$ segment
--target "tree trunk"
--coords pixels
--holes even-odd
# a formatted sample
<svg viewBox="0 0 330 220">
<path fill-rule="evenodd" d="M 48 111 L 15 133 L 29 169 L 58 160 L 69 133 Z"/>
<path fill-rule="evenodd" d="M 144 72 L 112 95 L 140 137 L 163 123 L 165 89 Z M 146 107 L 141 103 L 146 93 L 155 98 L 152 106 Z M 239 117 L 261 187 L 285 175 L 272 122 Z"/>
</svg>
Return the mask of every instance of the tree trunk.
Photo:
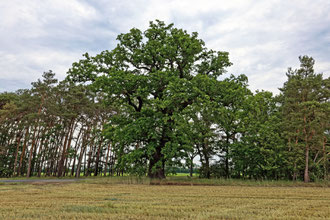
<svg viewBox="0 0 330 220">
<path fill-rule="evenodd" d="M 28 128 L 27 126 L 26 131 L 24 138 L 24 142 L 22 152 L 20 158 L 19 166 L 17 174 L 17 176 L 20 175 L 24 174 L 23 173 L 22 169 L 23 167 L 23 159 L 25 152 L 27 144 L 28 139 L 29 127 Z"/>
<path fill-rule="evenodd" d="M 58 167 L 58 171 L 57 176 L 60 177 L 62 176 L 63 168 L 65 159 L 66 147 L 70 131 L 70 128 L 68 132 L 65 136 L 65 138 L 62 152 L 60 162 L 59 160 Z"/>
<path fill-rule="evenodd" d="M 18 154 L 21 141 L 22 135 L 20 130 L 19 133 L 17 135 L 17 145 L 16 149 L 15 156 L 14 166 L 13 175 L 15 175 L 17 167 Z"/>
<path fill-rule="evenodd" d="M 83 136 L 82 143 L 81 151 L 78 159 L 78 165 L 77 163 L 76 173 L 75 177 L 77 178 L 80 177 L 81 167 L 82 162 L 83 158 L 84 155 L 87 147 L 87 142 L 86 144 L 87 140 L 88 136 L 89 136 L 90 130 L 91 129 L 89 125 L 86 131 Z"/>
<path fill-rule="evenodd" d="M 327 180 L 328 178 L 328 159 L 326 151 L 326 145 L 327 139 L 325 136 L 323 139 L 323 144 L 322 148 L 323 152 L 323 158 L 324 174 L 324 180 Z"/>
<path fill-rule="evenodd" d="M 80 177 L 81 166 L 83 157 L 86 149 L 86 147 L 83 147 L 80 153 L 80 155 L 78 161 L 77 167 L 76 169 L 76 173 L 75 177 L 77 178 Z"/>
<path fill-rule="evenodd" d="M 171 130 L 170 127 L 165 126 L 163 129 L 162 134 L 161 141 L 160 139 L 160 144 L 157 146 L 153 155 L 150 159 L 148 170 L 148 177 L 150 178 L 154 178 L 163 179 L 166 177 L 165 174 L 165 161 L 164 156 L 161 151 L 165 146 L 168 140 L 167 134 L 166 133 Z M 169 123 L 172 123 L 172 121 L 170 120 L 171 122 Z"/>
<path fill-rule="evenodd" d="M 225 166 L 226 178 L 229 178 L 229 134 L 226 134 L 226 144 L 225 151 L 226 155 L 225 160 Z"/>
<path fill-rule="evenodd" d="M 113 176 L 114 174 L 114 166 L 116 159 L 115 154 L 114 156 L 114 152 L 110 152 L 109 171 L 109 176 Z"/>
<path fill-rule="evenodd" d="M 38 154 L 40 158 L 38 162 L 38 177 L 42 176 L 41 175 L 43 165 L 45 158 L 45 150 L 44 152 L 43 148 L 47 149 L 48 139 L 44 137 L 46 133 L 46 128 L 42 135 L 43 137 L 41 141 L 39 149 Z"/>
<path fill-rule="evenodd" d="M 73 176 L 74 175 L 76 160 L 77 155 L 78 147 L 80 141 L 79 140 L 83 130 L 83 125 L 79 131 L 79 133 L 76 140 L 75 147 L 75 151 L 74 155 L 73 162 L 71 170 L 71 176 Z"/>
<path fill-rule="evenodd" d="M 92 161 L 92 154 L 93 148 L 94 147 L 90 146 L 90 150 L 88 154 L 88 160 L 87 167 L 87 171 L 85 175 L 87 178 L 90 174 L 90 168 Z"/>
<path fill-rule="evenodd" d="M 43 154 L 41 157 L 41 160 L 39 164 L 38 175 L 38 177 L 41 177 L 42 170 L 44 162 L 45 157 Z"/>
<path fill-rule="evenodd" d="M 161 145 L 159 145 L 156 149 L 156 151 L 153 156 L 150 160 L 148 171 L 148 176 L 149 178 L 153 178 L 164 179 L 165 177 L 165 162 L 163 159 L 164 155 L 161 152 L 162 149 L 166 142 L 164 141 L 162 141 Z"/>
<path fill-rule="evenodd" d="M 210 174 L 210 168 L 209 161 L 209 157 L 205 155 L 205 162 L 204 166 L 205 164 L 204 170 L 205 174 L 204 174 L 206 178 L 210 179 L 211 175 Z"/>
<path fill-rule="evenodd" d="M 305 165 L 304 178 L 304 182 L 310 182 L 309 171 L 309 148 L 308 144 L 306 144 L 305 157 Z"/>
<path fill-rule="evenodd" d="M 27 178 L 29 178 L 31 173 L 31 165 L 33 152 L 36 142 L 36 132 L 38 129 L 38 137 L 39 135 L 40 130 L 39 121 L 39 117 L 41 113 L 42 107 L 44 103 L 45 97 L 45 95 L 42 95 L 41 99 L 41 103 L 38 110 L 38 117 L 36 121 L 36 124 L 35 129 L 33 134 L 32 145 L 29 154 L 28 165 L 27 174 Z"/>
<path fill-rule="evenodd" d="M 59 162 L 58 168 L 58 172 L 57 176 L 59 177 L 63 176 L 63 171 L 65 175 L 65 170 L 62 169 L 66 168 L 64 167 L 67 153 L 67 148 L 71 147 L 69 145 L 71 142 L 72 135 L 74 128 L 74 119 L 71 119 L 69 126 L 69 129 L 67 134 L 66 135 L 65 139 L 62 153 L 61 158 Z"/>
<path fill-rule="evenodd" d="M 37 126 L 35 128 L 33 135 L 32 143 L 31 148 L 29 154 L 28 165 L 27 174 L 27 178 L 29 178 L 31 174 L 31 165 L 33 153 L 36 143 L 36 133 L 38 129 L 37 137 L 38 135 L 39 137 L 40 130 L 40 126 L 38 126 L 39 122 L 37 122 Z"/>
<path fill-rule="evenodd" d="M 193 167 L 194 163 L 193 165 L 193 160 L 195 156 L 196 155 L 192 155 L 190 158 L 190 177 L 194 176 L 193 175 Z"/>
<path fill-rule="evenodd" d="M 211 176 L 209 160 L 210 160 L 209 151 L 208 147 L 209 148 L 207 139 L 205 139 L 203 144 L 202 145 L 202 149 L 203 155 L 205 160 L 203 166 L 204 166 L 203 169 L 204 177 L 208 178 L 208 180 Z"/>
<path fill-rule="evenodd" d="M 76 124 L 73 119 L 71 131 L 69 137 L 66 149 L 67 149 L 65 153 L 65 156 L 66 160 L 65 158 L 64 169 L 63 175 L 64 177 L 67 173 L 68 174 L 69 171 L 67 171 L 68 166 L 69 168 L 68 157 L 68 149 L 72 148 L 71 147 L 71 143 L 73 138 L 73 134 L 76 128 Z M 71 162 L 71 159 L 70 160 Z"/>
<path fill-rule="evenodd" d="M 104 176 L 106 176 L 107 171 L 107 167 L 109 159 L 110 148 L 111 144 L 109 142 L 108 147 L 106 159 L 104 170 Z"/>
<path fill-rule="evenodd" d="M 101 138 L 98 149 L 96 157 L 95 165 L 94 176 L 97 176 L 98 174 L 99 163 L 101 150 L 103 141 L 102 138 Z"/>
</svg>

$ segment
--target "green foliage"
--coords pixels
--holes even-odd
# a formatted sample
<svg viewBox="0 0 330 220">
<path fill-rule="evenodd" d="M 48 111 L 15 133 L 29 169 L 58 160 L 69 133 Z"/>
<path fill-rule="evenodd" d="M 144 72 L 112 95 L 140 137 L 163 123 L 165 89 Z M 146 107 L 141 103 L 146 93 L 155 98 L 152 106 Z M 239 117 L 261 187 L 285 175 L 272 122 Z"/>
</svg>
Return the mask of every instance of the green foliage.
<svg viewBox="0 0 330 220">
<path fill-rule="evenodd" d="M 95 175 L 135 175 L 162 178 L 184 168 L 188 173 L 198 169 L 199 177 L 266 179 L 301 179 L 310 180 L 327 179 L 329 175 L 330 103 L 330 79 L 314 73 L 314 59 L 306 56 L 299 57 L 301 64 L 298 70 L 288 69 L 288 80 L 284 85 L 279 96 L 273 97 L 272 93 L 265 91 L 257 91 L 254 95 L 248 88 L 248 78 L 244 75 L 230 76 L 221 80 L 219 76 L 223 75 L 231 64 L 227 52 L 209 50 L 195 32 L 194 34 L 156 20 L 144 31 L 134 28 L 125 34 L 117 36 L 118 44 L 113 50 L 106 50 L 95 56 L 85 53 L 83 59 L 73 64 L 66 80 L 58 82 L 53 71 L 44 72 L 42 79 L 32 83 L 32 88 L 11 93 L 0 93 L 0 176 L 26 175 L 53 175 L 59 177 L 69 175 L 79 177 L 83 171 L 84 176 Z M 200 163 L 197 169 L 195 164 L 198 157 Z"/>
<path fill-rule="evenodd" d="M 281 134 L 281 120 L 279 110 L 276 104 L 277 104 L 271 93 L 262 91 L 263 92 L 258 92 L 254 95 L 249 97 L 246 101 L 245 111 L 240 124 L 240 132 L 241 134 L 240 141 L 234 145 L 233 154 L 233 159 L 238 169 L 236 175 L 241 176 L 247 176 L 259 179 L 276 179 L 285 177 L 283 171 L 286 165 L 286 156 L 284 150 L 284 143 Z"/>
<path fill-rule="evenodd" d="M 210 102 L 210 96 L 206 89 L 217 82 L 217 77 L 225 72 L 224 68 L 230 66 L 227 52 L 218 52 L 207 49 L 196 33 L 189 34 L 181 29 L 174 28 L 173 24 L 167 25 L 160 21 L 150 22 L 150 27 L 144 32 L 134 28 L 129 33 L 119 35 L 117 39 L 119 42 L 116 48 L 111 51 L 105 51 L 93 57 L 86 54 L 85 59 L 73 65 L 69 72 L 69 78 L 73 81 L 91 82 L 94 89 L 107 95 L 108 103 L 117 103 L 121 112 L 111 119 L 110 124 L 111 136 L 114 142 L 118 143 L 118 151 L 123 152 L 123 161 L 136 162 L 128 164 L 133 167 L 140 166 L 145 167 L 146 159 L 148 163 L 148 176 L 161 178 L 165 176 L 165 164 L 171 166 L 177 159 L 181 158 L 186 144 L 178 134 L 183 133 L 177 128 L 182 128 L 181 123 L 186 109 L 195 103 Z M 144 163 L 138 160 L 145 158 Z"/>
<path fill-rule="evenodd" d="M 283 123 L 284 133 L 288 141 L 288 148 L 292 162 L 291 166 L 293 170 L 292 175 L 295 180 L 300 173 L 304 173 L 304 177 L 305 182 L 310 181 L 309 171 L 311 166 L 316 170 L 320 170 L 320 165 L 324 171 L 323 178 L 327 178 L 328 169 L 328 155 L 329 150 L 326 146 L 327 138 L 329 131 L 329 117 L 330 113 L 329 109 L 329 78 L 324 80 L 322 74 L 315 74 L 313 66 L 315 62 L 313 58 L 307 56 L 303 56 L 298 58 L 301 63 L 299 69 L 295 70 L 289 69 L 287 74 L 288 80 L 282 89 L 282 103 Z M 302 161 L 301 157 L 306 157 Z M 304 171 L 302 170 L 304 166 Z"/>
</svg>

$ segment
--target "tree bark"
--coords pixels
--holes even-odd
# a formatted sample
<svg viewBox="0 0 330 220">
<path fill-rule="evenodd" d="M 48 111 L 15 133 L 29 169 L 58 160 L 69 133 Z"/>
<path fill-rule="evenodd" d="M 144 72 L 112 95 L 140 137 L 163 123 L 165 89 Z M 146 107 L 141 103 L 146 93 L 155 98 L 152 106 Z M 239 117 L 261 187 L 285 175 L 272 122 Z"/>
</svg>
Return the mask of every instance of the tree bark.
<svg viewBox="0 0 330 220">
<path fill-rule="evenodd" d="M 15 175 L 17 167 L 18 154 L 21 141 L 22 135 L 20 130 L 17 135 L 17 145 L 16 149 L 15 156 L 14 166 L 13 175 Z"/>
<path fill-rule="evenodd" d="M 28 128 L 27 126 L 26 131 L 24 138 L 24 142 L 22 152 L 20 158 L 19 167 L 17 172 L 17 176 L 20 175 L 24 174 L 23 173 L 22 169 L 23 165 L 23 157 L 24 157 L 27 144 L 29 131 L 29 126 Z"/>
<path fill-rule="evenodd" d="M 193 175 L 193 164 L 194 166 L 193 160 L 195 157 L 194 153 L 190 158 L 190 177 L 194 176 Z"/>
<path fill-rule="evenodd" d="M 31 148 L 29 154 L 28 164 L 27 175 L 26 177 L 29 178 L 31 174 L 31 165 L 33 153 L 36 143 L 36 133 L 38 129 L 37 137 L 38 135 L 39 137 L 40 130 L 40 126 L 38 126 L 39 122 L 37 122 L 37 126 L 35 128 L 33 135 L 32 143 Z"/>
<path fill-rule="evenodd" d="M 165 177 L 165 165 L 164 156 L 161 152 L 162 148 L 165 146 L 166 142 L 164 139 L 160 142 L 162 143 L 158 146 L 157 147 L 155 152 L 150 160 L 148 171 L 148 176 L 149 178 L 153 178 L 164 179 Z"/>
<path fill-rule="evenodd" d="M 162 132 L 162 136 L 160 140 L 160 143 L 156 148 L 154 153 L 150 159 L 149 163 L 148 172 L 148 177 L 151 178 L 155 178 L 162 179 L 166 178 L 165 173 L 165 161 L 163 153 L 161 152 L 162 150 L 165 146 L 169 139 L 167 135 L 167 132 L 171 132 L 171 125 L 173 122 L 173 121 L 171 118 L 169 121 L 169 125 L 164 126 Z M 169 115 L 172 115 L 172 113 L 169 113 Z"/>
<path fill-rule="evenodd" d="M 75 177 L 77 178 L 80 177 L 81 168 L 82 160 L 86 150 L 87 146 L 87 139 L 89 135 L 91 127 L 89 125 L 87 129 L 84 133 L 82 141 L 82 145 L 80 154 L 78 160 L 77 168 L 76 169 L 76 173 Z"/>
<path fill-rule="evenodd" d="M 324 180 L 327 180 L 328 178 L 328 165 L 327 167 L 328 163 L 328 160 L 326 150 L 325 146 L 326 147 L 327 138 L 325 136 L 323 139 L 323 144 L 322 148 L 323 152 L 323 157 L 325 158 L 323 158 L 324 174 Z"/>
<path fill-rule="evenodd" d="M 229 135 L 230 134 L 226 133 L 226 144 L 225 151 L 226 155 L 225 160 L 225 166 L 226 178 L 229 178 Z"/>
<path fill-rule="evenodd" d="M 305 157 L 305 165 L 304 178 L 304 182 L 310 182 L 309 171 L 309 148 L 308 144 L 306 144 Z"/>
<path fill-rule="evenodd" d="M 77 155 L 78 147 L 80 141 L 80 137 L 84 128 L 83 126 L 82 126 L 79 131 L 79 133 L 76 140 L 75 147 L 75 151 L 74 155 L 73 162 L 71 170 L 71 174 L 69 175 L 73 176 L 74 175 L 76 160 Z"/>
<path fill-rule="evenodd" d="M 109 142 L 108 147 L 106 159 L 104 170 L 104 176 L 106 176 L 107 171 L 107 167 L 109 159 L 110 148 L 111 144 Z"/>
<path fill-rule="evenodd" d="M 59 177 L 63 176 L 63 170 L 65 174 L 65 172 L 64 168 L 67 152 L 67 148 L 71 147 L 69 146 L 68 146 L 71 142 L 70 138 L 72 138 L 72 134 L 74 129 L 74 118 L 72 118 L 69 125 L 69 129 L 67 134 L 66 134 L 64 143 L 61 158 L 59 162 L 58 168 L 58 172 L 57 176 Z"/>
<path fill-rule="evenodd" d="M 95 165 L 94 176 L 97 176 L 98 174 L 99 169 L 98 169 L 99 167 L 100 155 L 103 141 L 102 138 L 101 138 L 98 149 L 96 157 Z"/>
</svg>

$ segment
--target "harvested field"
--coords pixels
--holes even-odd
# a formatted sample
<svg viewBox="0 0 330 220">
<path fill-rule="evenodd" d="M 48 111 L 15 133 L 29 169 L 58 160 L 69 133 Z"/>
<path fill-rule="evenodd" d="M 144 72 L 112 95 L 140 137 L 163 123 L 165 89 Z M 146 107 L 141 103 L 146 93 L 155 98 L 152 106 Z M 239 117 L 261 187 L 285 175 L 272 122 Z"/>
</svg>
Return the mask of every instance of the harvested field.
<svg viewBox="0 0 330 220">
<path fill-rule="evenodd" d="M 4 183 L 0 184 L 0 219 L 326 219 L 330 217 L 330 187 L 275 187 L 253 186 L 219 186 L 175 185 L 127 184 L 97 180 L 79 182 L 48 184 Z"/>
</svg>

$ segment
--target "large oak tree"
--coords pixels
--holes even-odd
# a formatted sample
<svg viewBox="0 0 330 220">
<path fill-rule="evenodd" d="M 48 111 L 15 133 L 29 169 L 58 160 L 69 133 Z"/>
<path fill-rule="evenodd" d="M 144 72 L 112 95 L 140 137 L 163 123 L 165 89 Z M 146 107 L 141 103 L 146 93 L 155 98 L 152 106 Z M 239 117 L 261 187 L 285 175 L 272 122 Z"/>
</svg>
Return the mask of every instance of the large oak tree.
<svg viewBox="0 0 330 220">
<path fill-rule="evenodd" d="M 212 81 L 225 72 L 225 67 L 232 65 L 229 61 L 227 52 L 220 52 L 207 49 L 196 33 L 189 34 L 184 30 L 173 27 L 173 24 L 167 25 L 158 20 L 150 23 L 149 28 L 144 32 L 135 28 L 131 29 L 129 33 L 119 35 L 117 39 L 119 41 L 116 47 L 110 51 L 104 51 L 93 57 L 85 53 L 85 59 L 73 64 L 69 72 L 69 78 L 74 81 L 90 82 L 97 91 L 107 94 L 109 103 L 118 103 L 122 111 L 112 118 L 108 130 L 111 137 L 117 145 L 117 150 L 123 155 L 121 164 L 132 172 L 147 172 L 149 177 L 156 178 L 165 178 L 165 165 L 170 165 L 180 156 L 184 146 L 177 134 L 180 120 L 183 111 L 198 100 L 208 99 L 207 93 L 199 89 L 201 80 L 205 83 Z"/>
</svg>

